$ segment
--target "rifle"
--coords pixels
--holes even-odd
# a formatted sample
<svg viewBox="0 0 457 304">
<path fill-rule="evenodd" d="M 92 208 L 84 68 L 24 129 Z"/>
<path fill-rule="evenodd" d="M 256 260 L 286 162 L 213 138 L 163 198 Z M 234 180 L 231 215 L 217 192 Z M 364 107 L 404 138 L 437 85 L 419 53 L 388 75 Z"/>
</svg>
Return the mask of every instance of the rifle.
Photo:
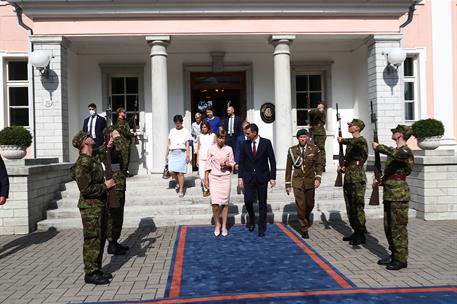
<svg viewBox="0 0 457 304">
<path fill-rule="evenodd" d="M 136 135 L 137 127 L 137 116 L 136 112 L 133 116 L 133 126 L 132 130 L 135 135 L 133 136 L 132 141 L 133 144 L 138 145 L 139 143 L 138 135 Z"/>
<path fill-rule="evenodd" d="M 379 184 L 381 181 L 382 171 L 381 167 L 380 154 L 375 149 L 374 153 L 375 153 L 374 176 L 374 177 L 377 182 L 373 182 L 372 187 L 372 193 L 370 198 L 369 205 L 379 205 Z M 370 115 L 372 124 L 374 125 L 373 137 L 373 141 L 377 143 L 379 143 L 378 142 L 377 119 L 376 114 L 373 109 L 373 105 L 371 101 L 370 103 L 371 113 Z"/>
<path fill-rule="evenodd" d="M 345 162 L 344 158 L 343 145 L 342 143 L 339 143 L 339 158 L 338 156 L 339 162 L 339 167 L 342 168 L 344 167 L 344 162 Z M 338 108 L 338 104 L 336 104 L 336 118 L 339 124 L 338 131 L 338 136 L 341 137 L 342 137 L 341 123 L 341 119 Z M 337 178 L 336 178 L 334 186 L 337 187 L 342 187 L 343 183 L 342 182 L 342 173 L 340 170 L 337 174 Z"/>
<path fill-rule="evenodd" d="M 105 180 L 113 179 L 114 174 L 112 169 L 111 156 L 111 148 L 107 147 L 110 140 L 112 122 L 111 117 L 112 113 L 111 106 L 111 101 L 109 98 L 108 105 L 106 110 L 107 124 L 107 128 L 110 132 L 106 132 L 104 137 L 106 149 L 104 161 L 105 167 L 105 173 L 104 171 Z M 114 187 L 107 190 L 107 208 L 116 208 L 120 207 L 119 200 L 117 199 Z"/>
</svg>

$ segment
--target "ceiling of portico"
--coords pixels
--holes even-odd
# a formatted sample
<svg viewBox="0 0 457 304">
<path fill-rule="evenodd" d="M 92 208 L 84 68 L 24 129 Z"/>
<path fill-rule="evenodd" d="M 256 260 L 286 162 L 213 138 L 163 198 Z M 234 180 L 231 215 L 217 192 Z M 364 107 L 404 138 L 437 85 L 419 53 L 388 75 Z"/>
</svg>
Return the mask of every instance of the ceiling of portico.
<svg viewBox="0 0 457 304">
<path fill-rule="evenodd" d="M 272 46 L 269 42 L 269 35 L 263 35 L 227 36 L 172 36 L 170 45 L 168 47 L 168 54 L 187 54 L 218 51 L 222 51 L 228 53 L 272 53 Z M 120 36 L 116 37 L 69 37 L 72 51 L 78 54 L 149 54 L 150 49 L 145 39 L 145 36 Z M 297 35 L 291 46 L 292 52 L 349 52 L 358 48 L 362 45 L 366 35 L 361 35 L 349 34 L 347 35 Z"/>
</svg>

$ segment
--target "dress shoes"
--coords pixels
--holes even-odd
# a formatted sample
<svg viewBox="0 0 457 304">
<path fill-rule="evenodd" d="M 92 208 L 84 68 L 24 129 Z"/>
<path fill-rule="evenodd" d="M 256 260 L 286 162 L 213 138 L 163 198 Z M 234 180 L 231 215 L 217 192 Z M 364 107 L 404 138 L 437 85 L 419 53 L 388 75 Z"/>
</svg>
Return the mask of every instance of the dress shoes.
<svg viewBox="0 0 457 304">
<path fill-rule="evenodd" d="M 258 234 L 259 237 L 264 237 L 265 236 L 265 232 L 263 231 L 259 231 Z"/>
<path fill-rule="evenodd" d="M 102 285 L 108 284 L 110 283 L 110 279 L 107 278 L 106 275 L 100 271 L 97 271 L 97 272 L 90 274 L 86 274 L 84 278 L 85 283 L 89 284 Z"/>
<path fill-rule="evenodd" d="M 378 260 L 377 264 L 380 265 L 389 265 L 392 261 L 392 257 L 390 256 L 379 260 Z"/>
<path fill-rule="evenodd" d="M 309 239 L 309 235 L 308 232 L 303 232 L 301 235 L 302 238 L 305 239 Z"/>
<path fill-rule="evenodd" d="M 250 232 L 253 232 L 255 229 L 255 225 L 251 224 L 253 225 L 248 225 L 247 227 Z"/>
<path fill-rule="evenodd" d="M 355 246 L 359 245 L 364 244 L 366 243 L 366 239 L 364 234 L 362 233 L 356 233 L 355 237 L 351 240 L 350 239 L 349 244 Z"/>
<path fill-rule="evenodd" d="M 399 270 L 403 268 L 407 268 L 407 262 L 399 262 L 401 261 L 392 260 L 392 262 L 386 266 L 386 269 L 389 270 Z"/>
<path fill-rule="evenodd" d="M 343 239 L 341 240 L 346 241 L 350 241 L 354 239 L 356 235 L 354 232 L 353 234 L 352 234 L 348 236 L 343 237 Z"/>
<path fill-rule="evenodd" d="M 127 252 L 128 251 L 122 248 L 125 246 L 122 246 L 116 242 L 112 241 L 110 241 L 107 250 L 108 254 L 119 255 L 125 255 Z"/>
</svg>

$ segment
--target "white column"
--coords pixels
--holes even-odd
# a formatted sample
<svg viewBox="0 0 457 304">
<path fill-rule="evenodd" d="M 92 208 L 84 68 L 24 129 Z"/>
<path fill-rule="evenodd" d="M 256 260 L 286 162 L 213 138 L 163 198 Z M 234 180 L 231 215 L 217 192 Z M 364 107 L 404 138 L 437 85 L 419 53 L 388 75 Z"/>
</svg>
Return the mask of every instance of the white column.
<svg viewBox="0 0 457 304">
<path fill-rule="evenodd" d="M 396 70 L 387 67 L 387 61 L 384 54 L 388 49 L 401 47 L 402 34 L 393 34 L 391 35 L 375 35 L 371 36 L 365 41 L 368 47 L 368 103 L 372 100 L 374 109 L 377 114 L 378 124 L 378 135 L 380 143 L 391 144 L 391 133 L 390 129 L 396 127 L 396 124 L 404 124 L 404 97 L 403 64 Z M 364 133 L 365 138 L 371 138 L 372 134 Z M 366 121 L 366 126 L 370 125 L 371 121 Z"/>
<path fill-rule="evenodd" d="M 34 50 L 43 50 L 52 56 L 50 63 L 49 77 L 41 76 L 37 70 L 34 74 L 34 92 L 35 124 L 36 158 L 58 157 L 61 162 L 65 162 L 69 161 L 69 150 L 74 131 L 69 135 L 68 112 L 68 94 L 67 71 L 67 50 L 70 44 L 66 38 L 59 36 L 31 36 L 30 39 L 33 44 Z"/>
<path fill-rule="evenodd" d="M 286 169 L 287 152 L 292 143 L 293 134 L 292 125 L 291 102 L 292 101 L 291 94 L 290 49 L 290 43 L 295 39 L 295 35 L 272 35 L 271 42 L 274 47 L 274 73 L 275 105 L 274 140 L 276 161 L 278 169 Z"/>
<path fill-rule="evenodd" d="M 170 41 L 170 36 L 147 36 L 146 39 L 151 48 L 150 56 L 151 58 L 151 82 L 152 98 L 151 102 L 152 106 L 152 121 L 151 121 L 153 133 L 150 137 L 152 141 L 152 167 L 149 171 L 157 173 L 163 170 L 165 159 L 165 152 L 168 141 L 168 93 L 167 70 L 167 47 Z"/>
</svg>

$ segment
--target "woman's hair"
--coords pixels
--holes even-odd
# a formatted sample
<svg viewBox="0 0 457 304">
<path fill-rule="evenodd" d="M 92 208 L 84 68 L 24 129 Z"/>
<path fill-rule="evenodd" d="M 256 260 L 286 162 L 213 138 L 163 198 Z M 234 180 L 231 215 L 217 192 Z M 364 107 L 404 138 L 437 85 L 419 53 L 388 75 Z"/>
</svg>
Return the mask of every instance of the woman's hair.
<svg viewBox="0 0 457 304">
<path fill-rule="evenodd" d="M 211 134 L 212 133 L 212 129 L 211 126 L 208 121 L 203 121 L 200 126 L 200 130 L 202 130 L 202 127 L 205 126 L 207 127 L 208 131 L 207 135 L 208 134 Z"/>
<path fill-rule="evenodd" d="M 182 115 L 175 115 L 173 118 L 173 122 L 175 123 L 179 122 L 181 123 L 183 122 L 183 118 Z"/>
<path fill-rule="evenodd" d="M 225 138 L 227 133 L 225 130 L 219 130 L 216 134 L 216 138 Z"/>
<path fill-rule="evenodd" d="M 249 127 L 250 123 L 249 121 L 245 120 L 242 124 L 243 129 L 245 129 Z"/>
</svg>

